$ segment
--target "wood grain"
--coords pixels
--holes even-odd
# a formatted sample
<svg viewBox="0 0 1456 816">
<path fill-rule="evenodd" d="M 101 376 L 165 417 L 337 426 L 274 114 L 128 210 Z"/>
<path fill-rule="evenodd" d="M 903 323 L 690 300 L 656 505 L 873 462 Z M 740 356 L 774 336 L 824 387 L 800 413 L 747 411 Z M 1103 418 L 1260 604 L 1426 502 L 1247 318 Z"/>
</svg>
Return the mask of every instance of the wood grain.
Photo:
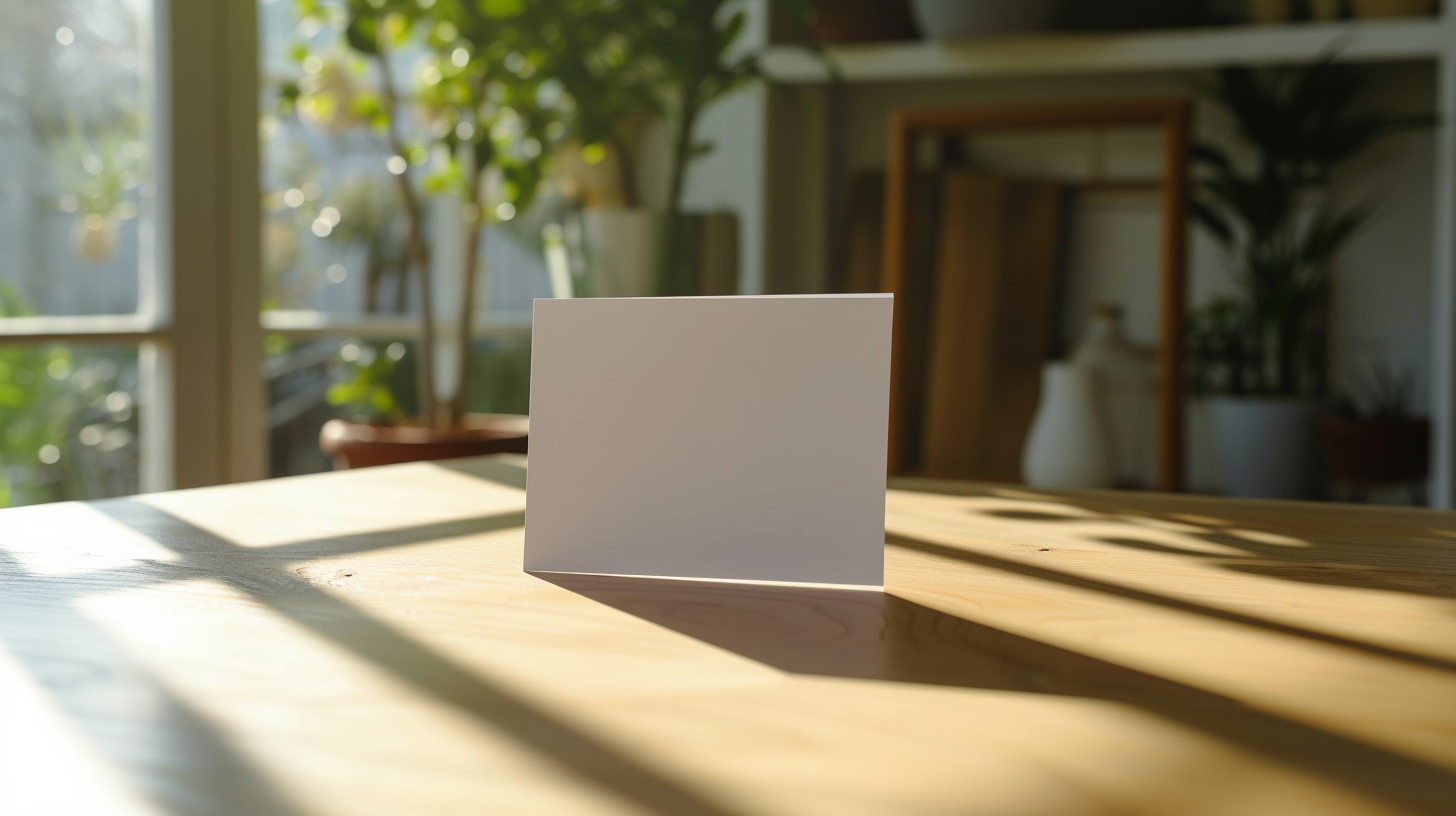
<svg viewBox="0 0 1456 816">
<path fill-rule="evenodd" d="M 1008 487 L 925 481 L 896 482 L 888 497 L 885 593 L 521 572 L 524 463 L 512 458 L 398 466 L 101 502 L 0 510 L 0 813 L 7 814 L 558 814 L 1299 814 L 1452 813 L 1456 786 L 1456 514 L 1123 493 L 1049 494 Z"/>
<path fill-rule="evenodd" d="M 1022 449 L 1038 403 L 1042 364 L 1051 357 L 1064 193 L 1060 185 L 1005 178 L 973 171 L 947 171 L 944 176 L 933 306 L 929 334 L 920 471 L 942 477 L 1020 482 Z"/>
</svg>

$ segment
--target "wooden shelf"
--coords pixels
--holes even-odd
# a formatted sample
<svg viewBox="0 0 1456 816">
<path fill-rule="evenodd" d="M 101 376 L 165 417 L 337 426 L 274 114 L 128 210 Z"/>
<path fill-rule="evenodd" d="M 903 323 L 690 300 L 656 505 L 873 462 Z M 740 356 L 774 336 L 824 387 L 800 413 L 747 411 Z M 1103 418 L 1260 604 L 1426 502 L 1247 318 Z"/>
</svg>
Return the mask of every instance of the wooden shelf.
<svg viewBox="0 0 1456 816">
<path fill-rule="evenodd" d="M 1108 34 L 1045 34 L 943 43 L 919 41 L 842 46 L 829 49 L 845 81 L 864 82 L 948 78 L 1054 75 L 1200 69 L 1233 63 L 1273 64 L 1306 61 L 1338 48 L 1346 59 L 1366 61 L 1396 61 L 1433 59 L 1441 55 L 1456 34 L 1442 18 L 1425 18 L 1413 20 L 1248 26 Z M 814 83 L 827 81 L 829 72 L 818 58 L 799 46 L 777 46 L 765 54 L 764 67 L 769 75 L 782 82 Z"/>
</svg>

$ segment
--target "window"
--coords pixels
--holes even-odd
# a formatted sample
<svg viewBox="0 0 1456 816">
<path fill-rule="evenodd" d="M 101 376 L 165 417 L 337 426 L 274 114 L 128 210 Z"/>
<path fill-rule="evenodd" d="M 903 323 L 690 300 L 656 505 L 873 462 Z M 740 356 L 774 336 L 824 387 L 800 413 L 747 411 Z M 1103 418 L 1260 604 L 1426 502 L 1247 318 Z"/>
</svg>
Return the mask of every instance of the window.
<svg viewBox="0 0 1456 816">
<path fill-rule="evenodd" d="M 246 374 L 261 356 L 237 340 L 257 336 L 255 296 L 251 330 L 232 316 L 249 298 L 248 270 L 256 256 L 255 215 L 234 202 L 255 195 L 236 179 L 255 177 L 255 146 L 226 138 L 238 121 L 251 120 L 251 105 L 240 108 L 214 93 L 223 82 L 253 91 L 252 17 L 223 0 L 155 4 L 150 0 L 0 0 L 0 206 L 0 505 L 119 495 L 145 490 L 206 484 L 259 475 L 262 444 L 251 452 L 246 429 L 261 424 L 261 391 Z"/>
<path fill-rule="evenodd" d="M 51 4 L 4 0 L 0 6 L 7 24 L 0 34 L 0 248 L 0 332 L 9 329 L 0 350 L 0 506 L 60 499 L 120 495 L 140 489 L 139 399 L 143 392 L 137 360 L 155 311 L 153 266 L 143 262 L 144 246 L 152 240 L 157 189 L 151 174 L 143 84 L 151 56 L 144 44 L 148 10 L 138 2 L 99 0 Z M 89 330 L 121 336 L 119 342 L 87 343 Z"/>
<path fill-rule="evenodd" d="M 329 403 L 330 387 L 351 378 L 353 370 L 391 352 L 401 355 L 390 382 L 405 415 L 414 409 L 414 351 L 420 341 L 418 287 L 407 271 L 398 173 L 425 174 L 433 160 L 422 148 L 407 149 L 408 158 L 398 156 L 386 137 L 355 113 L 356 101 L 378 92 L 379 71 L 342 48 L 344 3 L 324 0 L 317 15 L 302 18 L 292 0 L 258 0 L 259 104 L 263 324 L 265 328 L 270 474 L 287 475 L 326 469 L 329 464 L 316 449 L 320 426 L 331 417 L 348 415 L 350 408 Z M 551 294 L 550 277 L 541 247 L 543 218 L 515 218 L 511 229 L 490 228 L 483 243 L 470 407 L 477 412 L 525 413 L 528 404 L 530 301 Z M 446 250 L 464 244 L 453 196 L 425 197 L 437 315 L 451 314 L 462 283 L 460 253 Z M 405 47 L 391 57 L 392 70 L 401 91 L 415 86 L 424 51 Z M 408 114 L 400 124 L 408 142 L 430 124 Z"/>
</svg>

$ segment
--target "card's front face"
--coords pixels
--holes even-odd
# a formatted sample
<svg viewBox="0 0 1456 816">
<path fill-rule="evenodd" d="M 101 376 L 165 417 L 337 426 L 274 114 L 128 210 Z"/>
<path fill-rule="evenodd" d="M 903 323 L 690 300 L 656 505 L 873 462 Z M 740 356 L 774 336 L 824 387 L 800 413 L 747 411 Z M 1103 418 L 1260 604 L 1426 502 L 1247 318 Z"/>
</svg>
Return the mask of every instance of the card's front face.
<svg viewBox="0 0 1456 816">
<path fill-rule="evenodd" d="M 890 295 L 537 300 L 534 310 L 525 561 L 528 570 L 880 586 L 883 582 L 884 512 L 892 300 Z"/>
</svg>

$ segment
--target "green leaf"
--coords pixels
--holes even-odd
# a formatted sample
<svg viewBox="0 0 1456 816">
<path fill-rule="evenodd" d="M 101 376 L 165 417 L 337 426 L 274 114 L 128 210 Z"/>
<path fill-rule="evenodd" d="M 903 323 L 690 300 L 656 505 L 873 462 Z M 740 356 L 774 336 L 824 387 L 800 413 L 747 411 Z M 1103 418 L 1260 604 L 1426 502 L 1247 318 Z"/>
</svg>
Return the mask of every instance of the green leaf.
<svg viewBox="0 0 1456 816">
<path fill-rule="evenodd" d="M 1207 203 L 1195 199 L 1188 202 L 1190 216 L 1196 222 L 1201 224 L 1206 228 L 1225 246 L 1231 246 L 1235 238 L 1233 231 L 1226 219 Z"/>
<path fill-rule="evenodd" d="M 480 7 L 482 12 L 488 17 L 501 18 L 519 16 L 524 12 L 525 6 L 524 0 L 481 0 Z"/>
<path fill-rule="evenodd" d="M 380 413 L 386 415 L 392 413 L 396 406 L 396 402 L 392 394 L 386 386 L 378 386 L 373 389 L 370 400 L 372 407 Z"/>
<path fill-rule="evenodd" d="M 374 55 L 379 53 L 378 36 L 378 21 L 375 16 L 353 15 L 350 20 L 345 30 L 345 37 L 350 47 L 364 54 Z"/>
</svg>

